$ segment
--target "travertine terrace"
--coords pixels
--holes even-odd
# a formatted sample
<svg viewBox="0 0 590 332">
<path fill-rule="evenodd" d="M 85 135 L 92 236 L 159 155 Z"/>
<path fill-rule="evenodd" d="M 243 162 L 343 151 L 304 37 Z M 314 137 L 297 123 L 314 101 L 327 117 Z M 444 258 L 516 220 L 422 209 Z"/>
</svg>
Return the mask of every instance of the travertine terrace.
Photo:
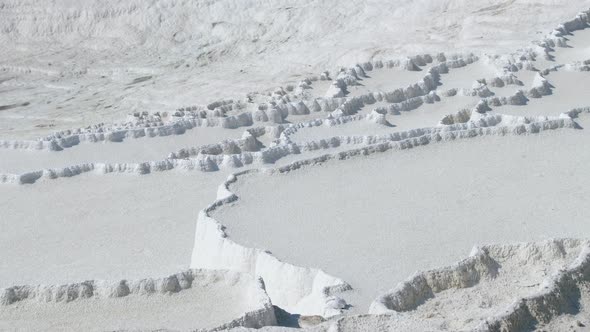
<svg viewBox="0 0 590 332">
<path fill-rule="evenodd" d="M 584 204 L 590 188 L 586 143 L 590 143 L 590 4 L 586 1 L 426 1 L 418 7 L 413 1 L 192 1 L 65 1 L 12 0 L 0 2 L 0 75 L 0 330 L 288 330 L 295 327 L 312 331 L 516 331 L 581 329 L 590 325 L 589 300 L 590 209 Z"/>
</svg>

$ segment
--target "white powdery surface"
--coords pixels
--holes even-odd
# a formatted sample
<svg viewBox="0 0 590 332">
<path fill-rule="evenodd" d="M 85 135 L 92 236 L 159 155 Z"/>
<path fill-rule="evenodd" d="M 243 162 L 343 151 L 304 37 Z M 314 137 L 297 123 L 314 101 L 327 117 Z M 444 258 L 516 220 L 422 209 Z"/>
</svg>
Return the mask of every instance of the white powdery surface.
<svg viewBox="0 0 590 332">
<path fill-rule="evenodd" d="M 209 174 L 198 172 L 186 173 L 172 171 L 144 176 L 127 174 L 113 175 L 85 174 L 70 178 L 42 181 L 30 186 L 16 185 L 0 185 L 0 287 L 25 284 L 51 284 L 93 279 L 107 279 L 140 278 L 171 274 L 187 268 L 190 261 L 192 246 L 194 242 L 194 226 L 198 210 L 215 198 L 217 184 L 224 180 L 224 175 L 220 172 Z"/>
<path fill-rule="evenodd" d="M 269 250 L 280 259 L 297 265 L 321 267 L 325 271 L 350 283 L 355 290 L 346 296 L 357 312 L 366 312 L 370 301 L 415 271 L 449 264 L 465 256 L 475 243 L 537 240 L 550 237 L 583 236 L 590 234 L 590 228 L 584 220 L 590 211 L 583 200 L 589 193 L 590 180 L 584 167 L 590 160 L 590 155 L 579 145 L 590 141 L 586 130 L 566 130 L 523 137 L 487 137 L 375 155 L 361 159 L 333 162 L 280 175 L 245 176 L 230 188 L 240 197 L 235 206 L 216 211 L 212 216 L 226 226 L 229 236 L 239 243 Z M 581 123 L 583 128 L 588 121 L 583 116 Z"/>
<path fill-rule="evenodd" d="M 562 48 L 558 48 L 551 54 L 555 56 L 555 61 L 559 63 L 568 63 L 579 62 L 587 60 L 590 60 L 590 29 L 585 29 L 583 30 L 576 31 L 566 37 L 568 40 L 568 45 L 572 47 Z"/>
<path fill-rule="evenodd" d="M 0 310 L 0 329 L 8 329 L 18 327 L 23 330 L 70 330 L 100 331 L 126 329 L 180 329 L 185 330 L 201 327 L 215 327 L 231 320 L 241 314 L 238 306 L 234 306 L 233 302 L 238 300 L 227 286 L 207 286 L 208 289 L 190 290 L 179 294 L 141 297 L 137 296 L 132 296 L 121 299 L 89 300 L 65 304 L 61 303 L 53 303 L 31 302 L 24 304 L 17 304 Z M 207 301 L 194 301 L 200 299 L 207 298 Z"/>
<path fill-rule="evenodd" d="M 249 275 L 226 271 L 190 270 L 182 273 L 182 284 L 169 291 L 158 290 L 159 280 L 155 280 L 151 286 L 156 286 L 156 290 L 150 289 L 147 282 L 143 280 L 144 290 L 132 289 L 131 294 L 120 297 L 106 297 L 99 295 L 72 300 L 38 299 L 23 299 L 14 303 L 0 305 L 0 329 L 7 330 L 39 331 L 44 330 L 58 331 L 153 330 L 191 330 L 238 326 L 257 327 L 267 324 L 275 324 L 273 309 L 259 279 Z M 130 285 L 134 282 L 125 281 Z"/>
<path fill-rule="evenodd" d="M 388 133 L 393 132 L 396 128 L 372 122 L 365 119 L 354 121 L 335 126 L 322 125 L 313 127 L 302 128 L 290 136 L 291 140 L 294 142 L 300 143 L 333 137 L 340 136 L 346 136 L 365 135 L 369 134 L 374 135 L 384 135 Z M 392 119 L 392 116 L 386 116 L 387 119 Z"/>
<path fill-rule="evenodd" d="M 585 203 L 590 182 L 585 168 L 590 156 L 581 148 L 590 141 L 589 129 L 576 131 L 566 112 L 573 107 L 587 106 L 587 53 L 588 33 L 568 31 L 588 27 L 587 13 L 565 23 L 539 44 L 528 43 L 587 5 L 587 1 L 541 0 L 490 1 L 446 0 L 295 1 L 225 0 L 209 2 L 155 0 L 118 2 L 111 0 L 56 1 L 46 6 L 38 0 L 8 0 L 0 8 L 0 120 L 0 146 L 17 149 L 66 149 L 60 152 L 0 150 L 0 311 L 0 327 L 31 329 L 191 329 L 224 325 L 257 327 L 275 324 L 274 311 L 261 281 L 242 287 L 232 273 L 212 272 L 215 280 L 190 287 L 195 275 L 186 266 L 231 269 L 263 276 L 274 303 L 295 314 L 332 316 L 348 308 L 341 295 L 352 305 L 350 313 L 374 313 L 397 309 L 384 299 L 396 297 L 394 286 L 413 272 L 448 264 L 464 257 L 472 245 L 490 242 L 526 241 L 565 236 L 587 237 L 590 229 L 584 219 L 590 210 Z M 465 282 L 461 264 L 416 275 L 433 274 L 432 296 L 413 305 L 407 329 L 470 329 L 485 316 L 497 313 L 514 297 L 527 297 L 544 277 L 571 261 L 574 251 L 524 262 L 509 256 L 493 256 L 502 268 L 493 280 L 467 278 L 468 289 L 449 289 Z M 345 316 L 324 327 L 332 332 L 392 328 L 392 316 Z M 276 162 L 297 162 L 269 173 L 293 171 L 285 175 L 233 174 L 219 189 L 213 205 L 214 191 L 230 169 L 256 167 Z M 183 135 L 129 140 L 130 136 L 177 134 L 195 126 L 248 127 L 263 121 L 265 127 L 250 128 L 240 141 L 197 147 L 242 134 L 242 130 L 192 129 Z M 535 310 L 524 309 L 493 322 L 495 329 Z M 95 125 L 31 142 L 43 132 Z M 505 117 L 501 113 L 561 116 L 553 119 Z M 571 112 L 586 127 L 590 124 L 587 113 Z M 127 113 L 135 113 L 128 122 L 112 125 L 97 122 L 119 121 Z M 71 145 L 96 139 L 123 143 Z M 270 82 L 287 86 L 267 94 Z M 548 129 L 561 129 L 556 132 L 514 138 Z M 301 317 L 312 324 L 322 317 Z M 584 272 L 590 256 L 586 255 L 580 269 Z M 341 154 L 308 159 L 340 150 Z M 330 160 L 322 166 L 297 168 Z M 397 150 L 431 144 L 411 151 Z M 415 56 L 399 60 L 400 53 Z"/>
<path fill-rule="evenodd" d="M 577 302 L 579 306 L 579 310 L 577 312 L 573 312 L 561 315 L 552 320 L 548 323 L 538 326 L 535 331 L 541 332 L 560 331 L 587 331 L 590 326 L 590 282 L 585 282 L 579 286 L 580 293 L 579 291 L 580 296 Z"/>
<path fill-rule="evenodd" d="M 128 138 L 121 142 L 111 142 L 81 143 L 75 146 L 59 151 L 45 151 L 18 149 L 0 149 L 0 173 L 7 173 L 18 174 L 29 171 L 53 168 L 61 168 L 75 165 L 100 162 L 105 163 L 136 163 L 148 161 L 161 160 L 167 157 L 169 153 L 185 148 L 215 143 L 228 139 L 236 139 L 241 137 L 244 129 L 226 129 L 218 127 L 198 127 L 186 131 L 183 135 L 175 135 L 137 138 Z"/>
<path fill-rule="evenodd" d="M 486 63 L 481 59 L 473 64 L 460 68 L 455 68 L 447 74 L 441 76 L 442 89 L 449 88 L 469 89 L 478 79 L 487 79 L 495 77 L 501 74 L 501 69 L 492 64 Z"/>
<path fill-rule="evenodd" d="M 425 75 L 424 71 L 411 71 L 398 67 L 393 68 L 388 68 L 381 70 L 376 70 L 368 73 L 368 78 L 359 81 L 359 85 L 356 85 L 348 87 L 348 92 L 347 97 L 353 97 L 363 95 L 369 92 L 389 92 L 399 88 L 404 88 L 421 80 Z"/>
<path fill-rule="evenodd" d="M 444 116 L 455 113 L 460 110 L 465 109 L 472 109 L 478 102 L 480 98 L 468 96 L 456 96 L 445 98 L 440 101 L 422 104 L 419 108 L 413 110 L 401 112 L 398 114 L 385 114 L 384 117 L 388 124 L 384 124 L 372 122 L 367 119 L 349 122 L 335 126 L 330 126 L 324 125 L 301 128 L 289 137 L 293 142 L 302 143 L 315 140 L 326 139 L 333 137 L 344 136 L 385 135 L 397 132 L 407 131 L 412 129 L 436 126 Z M 360 113 L 363 114 L 380 107 L 386 107 L 391 104 L 385 102 L 377 102 L 373 104 L 366 105 Z M 282 159 L 281 163 L 286 163 Z"/>
<path fill-rule="evenodd" d="M 428 330 L 487 330 L 496 331 L 507 325 L 512 330 L 521 330 L 550 320 L 563 313 L 575 313 L 578 309 L 576 303 L 579 299 L 577 287 L 587 280 L 586 270 L 588 262 L 588 242 L 584 240 L 570 239 L 557 239 L 534 243 L 498 244 L 475 248 L 469 257 L 451 266 L 415 274 L 371 304 L 371 313 L 391 312 L 397 317 L 399 326 L 419 324 Z"/>
<path fill-rule="evenodd" d="M 56 1 L 49 6 L 43 0 L 12 0 L 4 2 L 0 12 L 0 41 L 4 46 L 0 52 L 0 89 L 3 97 L 0 106 L 12 106 L 0 112 L 0 134 L 12 137 L 34 136 L 48 129 L 35 127 L 52 125 L 57 129 L 75 128 L 102 121 L 114 121 L 132 111 L 162 111 L 196 103 L 207 103 L 220 98 L 231 98 L 254 90 L 269 89 L 268 82 L 296 82 L 300 75 L 316 74 L 320 71 L 371 59 L 435 51 L 460 51 L 476 49 L 481 51 L 510 52 L 540 37 L 557 24 L 573 16 L 587 5 L 587 0 L 543 0 L 493 1 L 447 0 L 425 1 L 401 0 L 341 1 L 283 0 L 270 3 L 260 0 L 235 1 L 227 0 L 213 2 L 137 0 L 122 2 L 112 0 Z"/>
<path fill-rule="evenodd" d="M 402 112 L 398 115 L 388 115 L 387 120 L 394 126 L 388 130 L 391 132 L 402 131 L 418 128 L 429 127 L 437 125 L 443 117 L 449 114 L 453 114 L 462 109 L 473 109 L 479 100 L 479 97 L 463 96 L 455 96 L 453 97 L 449 97 L 441 98 L 441 100 L 433 103 L 426 103 L 414 110 L 406 112 Z"/>
<path fill-rule="evenodd" d="M 495 109 L 498 113 L 522 116 L 536 116 L 540 115 L 553 116 L 558 115 L 566 110 L 582 107 L 586 107 L 590 103 L 588 100 L 588 82 L 590 82 L 590 72 L 576 72 L 561 70 L 555 72 L 551 72 L 546 78 L 553 87 L 552 94 L 538 98 L 530 98 L 527 105 L 506 105 Z M 529 85 L 521 88 L 530 89 Z"/>
</svg>

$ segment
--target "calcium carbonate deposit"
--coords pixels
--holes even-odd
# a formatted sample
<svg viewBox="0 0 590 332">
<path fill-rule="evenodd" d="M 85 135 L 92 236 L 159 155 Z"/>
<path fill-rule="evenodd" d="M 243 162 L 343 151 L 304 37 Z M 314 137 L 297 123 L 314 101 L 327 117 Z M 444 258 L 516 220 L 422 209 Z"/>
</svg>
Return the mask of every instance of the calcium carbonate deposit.
<svg viewBox="0 0 590 332">
<path fill-rule="evenodd" d="M 378 331 L 581 331 L 590 329 L 590 227 L 588 223 L 590 118 L 590 3 L 585 0 L 489 0 L 246 1 L 98 0 L 70 1 L 8 0 L 0 2 L 0 331 L 251 331 L 290 331 L 294 329 L 321 332 Z"/>
</svg>

